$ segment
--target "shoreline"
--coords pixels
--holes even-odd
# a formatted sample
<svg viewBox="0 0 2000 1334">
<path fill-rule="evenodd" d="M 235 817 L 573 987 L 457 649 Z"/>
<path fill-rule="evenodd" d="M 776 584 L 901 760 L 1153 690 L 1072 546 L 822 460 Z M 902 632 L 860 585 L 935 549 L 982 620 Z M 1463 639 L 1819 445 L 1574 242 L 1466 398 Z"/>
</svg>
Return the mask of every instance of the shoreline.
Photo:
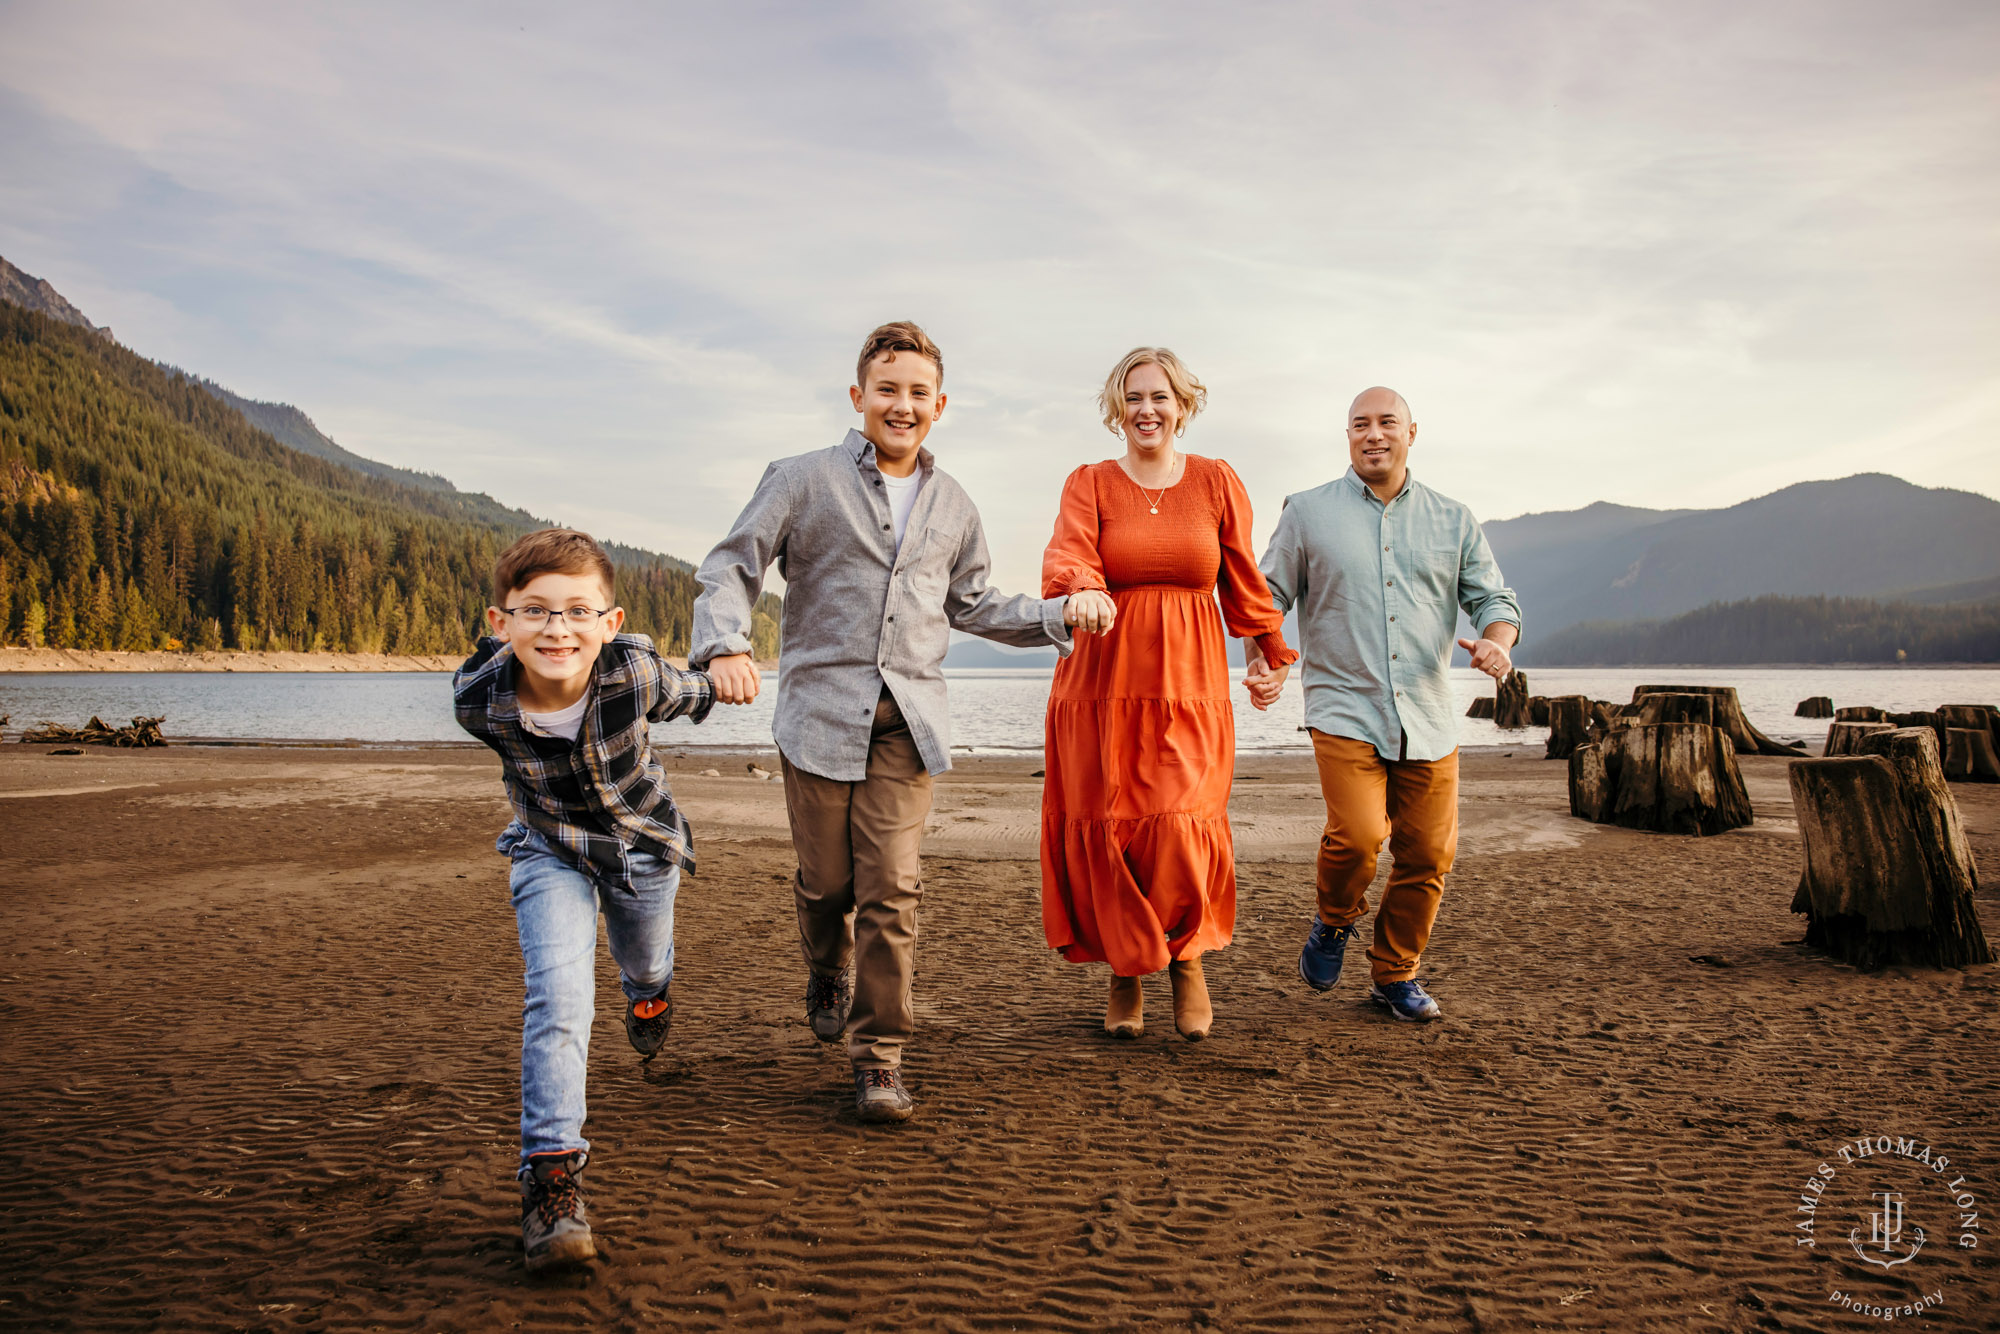
<svg viewBox="0 0 2000 1334">
<path fill-rule="evenodd" d="M 462 654 L 420 655 L 282 651 L 133 651 L 81 650 L 0 646 L 0 673 L 85 673 L 350 672 L 354 673 L 453 672 L 465 660 Z M 759 671 L 775 671 L 776 660 L 758 662 Z M 668 662 L 685 671 L 686 657 L 669 657 Z"/>
</svg>

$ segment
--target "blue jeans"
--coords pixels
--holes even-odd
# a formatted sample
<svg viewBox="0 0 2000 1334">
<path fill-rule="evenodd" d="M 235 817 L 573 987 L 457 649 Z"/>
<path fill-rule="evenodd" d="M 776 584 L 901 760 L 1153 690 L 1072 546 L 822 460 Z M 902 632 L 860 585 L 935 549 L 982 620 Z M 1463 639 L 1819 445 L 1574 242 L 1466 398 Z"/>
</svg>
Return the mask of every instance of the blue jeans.
<svg viewBox="0 0 2000 1334">
<path fill-rule="evenodd" d="M 680 869 L 649 854 L 632 852 L 634 895 L 613 888 L 601 891 L 537 833 L 516 821 L 501 834 L 496 849 L 512 859 L 510 887 L 525 968 L 521 1069 L 521 1173 L 526 1175 L 530 1155 L 589 1149 L 582 1133 L 589 1038 L 594 1012 L 596 922 L 601 907 L 611 954 L 626 996 L 632 1003 L 655 998 L 670 984 L 673 968 L 673 913 Z"/>
</svg>

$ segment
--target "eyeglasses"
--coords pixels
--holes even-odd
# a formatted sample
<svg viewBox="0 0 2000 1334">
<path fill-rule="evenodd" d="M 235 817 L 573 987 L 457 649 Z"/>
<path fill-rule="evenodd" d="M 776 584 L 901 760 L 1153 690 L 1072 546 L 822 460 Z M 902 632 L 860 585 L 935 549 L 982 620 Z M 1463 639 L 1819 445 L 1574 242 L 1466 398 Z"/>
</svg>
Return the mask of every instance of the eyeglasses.
<svg viewBox="0 0 2000 1334">
<path fill-rule="evenodd" d="M 598 610 L 582 606 L 572 607 L 558 613 L 542 606 L 530 604 L 520 607 L 499 609 L 504 613 L 515 617 L 527 628 L 537 628 L 545 626 L 552 616 L 561 616 L 571 627 L 580 629 L 593 624 L 616 608 Z"/>
</svg>

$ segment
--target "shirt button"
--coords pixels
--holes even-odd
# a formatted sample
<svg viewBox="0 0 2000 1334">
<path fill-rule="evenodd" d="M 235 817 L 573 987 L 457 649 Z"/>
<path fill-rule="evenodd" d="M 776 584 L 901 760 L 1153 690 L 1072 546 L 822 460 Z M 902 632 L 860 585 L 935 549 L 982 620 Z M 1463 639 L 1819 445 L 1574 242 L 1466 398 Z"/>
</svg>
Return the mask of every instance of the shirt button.
<svg viewBox="0 0 2000 1334">
<path fill-rule="evenodd" d="M 891 524 L 886 523 L 882 526 L 885 531 L 890 530 Z"/>
<path fill-rule="evenodd" d="M 1393 622 L 1397 619 L 1393 614 L 1389 618 L 1390 621 Z"/>
<path fill-rule="evenodd" d="M 1394 580 L 1392 579 L 1385 581 L 1385 586 L 1393 587 Z"/>
</svg>

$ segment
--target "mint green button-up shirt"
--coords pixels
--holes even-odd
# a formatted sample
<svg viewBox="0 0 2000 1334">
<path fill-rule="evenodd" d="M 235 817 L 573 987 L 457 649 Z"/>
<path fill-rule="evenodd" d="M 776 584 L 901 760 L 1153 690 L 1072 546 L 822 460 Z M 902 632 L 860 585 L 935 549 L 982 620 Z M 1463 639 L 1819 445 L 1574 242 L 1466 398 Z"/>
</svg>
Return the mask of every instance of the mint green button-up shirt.
<svg viewBox="0 0 2000 1334">
<path fill-rule="evenodd" d="M 1399 495 L 1385 504 L 1349 469 L 1344 476 L 1317 488 L 1288 496 L 1261 567 L 1280 611 L 1297 607 L 1304 671 L 1306 725 L 1318 731 L 1370 743 L 1384 759 L 1438 760 L 1457 747 L 1457 711 L 1447 674 L 1460 608 L 1480 633 L 1497 620 L 1520 626 L 1520 611 L 1469 508 L 1409 478 Z"/>
</svg>

